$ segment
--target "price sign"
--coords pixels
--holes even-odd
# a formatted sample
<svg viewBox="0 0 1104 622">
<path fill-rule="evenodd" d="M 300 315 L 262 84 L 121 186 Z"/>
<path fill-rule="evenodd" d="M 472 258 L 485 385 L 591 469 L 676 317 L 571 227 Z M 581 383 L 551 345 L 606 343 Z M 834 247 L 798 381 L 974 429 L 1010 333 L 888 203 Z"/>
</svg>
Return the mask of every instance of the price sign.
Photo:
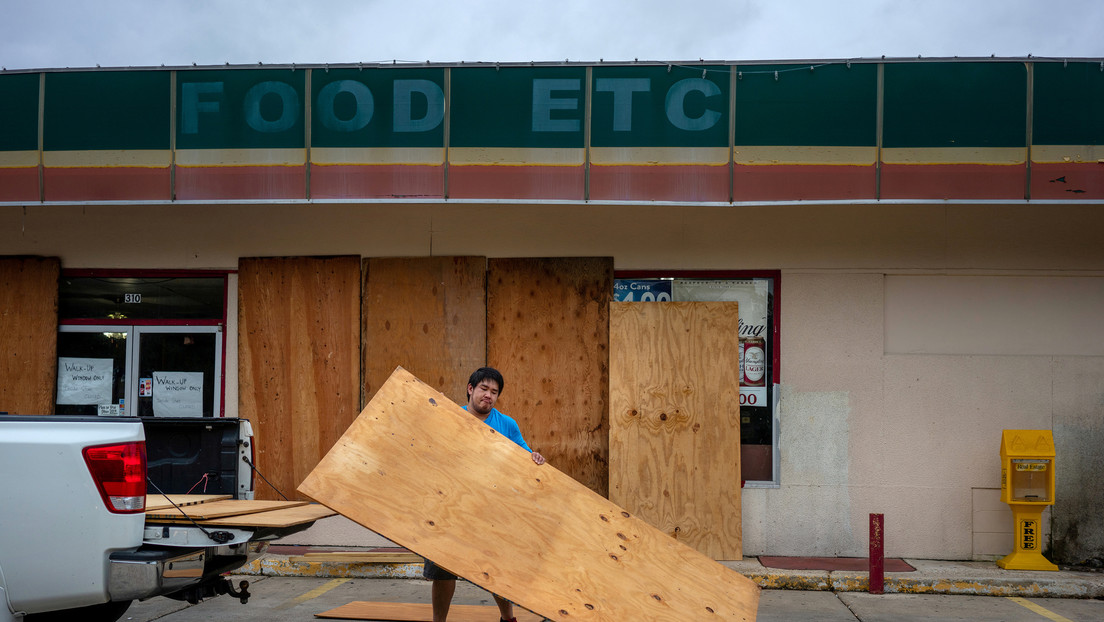
<svg viewBox="0 0 1104 622">
<path fill-rule="evenodd" d="M 768 407 L 766 386 L 753 387 L 741 386 L 740 389 L 739 402 L 740 406 L 757 406 Z"/>
<path fill-rule="evenodd" d="M 614 284 L 614 301 L 629 302 L 639 301 L 637 302 L 672 301 L 671 280 L 637 280 L 617 279 Z"/>
</svg>

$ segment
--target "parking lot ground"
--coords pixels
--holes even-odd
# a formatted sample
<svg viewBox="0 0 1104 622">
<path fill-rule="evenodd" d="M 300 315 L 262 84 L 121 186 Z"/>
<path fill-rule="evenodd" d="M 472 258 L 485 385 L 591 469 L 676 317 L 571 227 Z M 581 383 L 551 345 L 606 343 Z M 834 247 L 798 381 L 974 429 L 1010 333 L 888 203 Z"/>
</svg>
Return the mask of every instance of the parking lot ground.
<svg viewBox="0 0 1104 622">
<path fill-rule="evenodd" d="M 757 620 L 761 622 L 997 622 L 1099 622 L 1104 619 L 1104 599 L 1045 598 L 928 594 L 891 594 L 875 595 L 859 592 L 763 590 Z M 300 622 L 317 621 L 316 614 L 356 601 L 378 601 L 428 603 L 430 599 L 430 583 L 420 579 L 383 579 L 243 576 L 232 578 L 235 585 L 242 579 L 250 581 L 251 598 L 247 604 L 241 604 L 238 599 L 224 595 L 193 605 L 161 597 L 134 604 L 121 619 L 127 622 L 206 622 L 215 621 Z M 453 603 L 494 606 L 490 593 L 466 581 L 459 581 Z"/>
</svg>

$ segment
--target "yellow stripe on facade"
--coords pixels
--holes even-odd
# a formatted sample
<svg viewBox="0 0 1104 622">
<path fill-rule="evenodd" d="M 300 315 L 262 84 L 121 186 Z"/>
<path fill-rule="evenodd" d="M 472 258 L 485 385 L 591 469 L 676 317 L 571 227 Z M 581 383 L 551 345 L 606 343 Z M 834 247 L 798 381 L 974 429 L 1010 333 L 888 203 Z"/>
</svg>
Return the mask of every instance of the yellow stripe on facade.
<svg viewBox="0 0 1104 622">
<path fill-rule="evenodd" d="M 585 150 L 566 148 L 450 148 L 448 154 L 450 166 L 478 166 L 482 165 L 515 166 L 583 166 Z"/>
<path fill-rule="evenodd" d="M 184 167 L 250 166 L 287 166 L 306 165 L 306 149 L 295 148 L 293 149 L 177 149 L 176 154 L 176 165 Z"/>
<path fill-rule="evenodd" d="M 1026 163 L 1027 149 L 1019 147 L 1008 148 L 958 147 L 942 148 L 882 148 L 882 162 L 886 164 L 968 164 L 1013 165 Z"/>
<path fill-rule="evenodd" d="M 131 167 L 168 168 L 171 162 L 171 152 L 167 150 L 75 150 L 71 151 L 43 151 L 43 166 L 54 168 L 108 167 Z"/>
<path fill-rule="evenodd" d="M 33 150 L 28 151 L 0 151 L 0 168 L 18 168 L 37 167 L 38 163 L 38 152 Z"/>
<path fill-rule="evenodd" d="M 311 148 L 311 161 L 313 165 L 432 165 L 436 166 L 443 165 L 445 158 L 445 148 Z"/>
<path fill-rule="evenodd" d="M 601 166 L 629 165 L 652 166 L 702 165 L 726 166 L 729 162 L 727 147 L 592 147 L 590 151 L 590 164 Z"/>
<path fill-rule="evenodd" d="M 734 163 L 742 165 L 834 165 L 873 166 L 877 158 L 877 147 L 835 146 L 736 146 L 733 151 Z"/>
<path fill-rule="evenodd" d="M 1033 162 L 1042 163 L 1097 163 L 1104 164 L 1104 146 L 1092 145 L 1034 145 L 1031 149 L 1031 158 Z"/>
</svg>

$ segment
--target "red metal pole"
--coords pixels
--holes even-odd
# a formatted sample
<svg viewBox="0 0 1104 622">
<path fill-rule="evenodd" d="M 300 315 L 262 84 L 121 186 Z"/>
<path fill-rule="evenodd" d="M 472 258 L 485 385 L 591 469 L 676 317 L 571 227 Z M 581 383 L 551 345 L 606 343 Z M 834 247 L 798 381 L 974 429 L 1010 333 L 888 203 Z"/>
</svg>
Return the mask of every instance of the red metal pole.
<svg viewBox="0 0 1104 622">
<path fill-rule="evenodd" d="M 870 538 L 869 549 L 869 592 L 873 594 L 882 594 L 884 590 L 884 514 L 869 514 L 869 534 Z"/>
</svg>

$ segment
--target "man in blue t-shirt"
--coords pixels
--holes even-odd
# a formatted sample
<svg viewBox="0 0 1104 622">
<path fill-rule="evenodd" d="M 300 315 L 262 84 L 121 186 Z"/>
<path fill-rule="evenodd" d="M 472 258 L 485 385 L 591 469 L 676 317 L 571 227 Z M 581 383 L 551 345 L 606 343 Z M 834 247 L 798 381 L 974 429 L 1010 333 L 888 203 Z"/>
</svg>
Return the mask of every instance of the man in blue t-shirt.
<svg viewBox="0 0 1104 622">
<path fill-rule="evenodd" d="M 467 386 L 468 402 L 463 408 L 476 417 L 530 453 L 533 461 L 538 465 L 545 464 L 545 458 L 539 453 L 534 451 L 527 445 L 515 420 L 499 411 L 494 406 L 504 386 L 504 379 L 499 371 L 490 367 L 484 367 L 477 370 L 471 375 Z M 457 576 L 437 566 L 427 559 L 423 571 L 423 576 L 433 581 L 432 594 L 433 622 L 446 622 L 447 615 L 455 590 Z M 492 594 L 499 608 L 502 622 L 515 622 L 512 602 Z"/>
</svg>

